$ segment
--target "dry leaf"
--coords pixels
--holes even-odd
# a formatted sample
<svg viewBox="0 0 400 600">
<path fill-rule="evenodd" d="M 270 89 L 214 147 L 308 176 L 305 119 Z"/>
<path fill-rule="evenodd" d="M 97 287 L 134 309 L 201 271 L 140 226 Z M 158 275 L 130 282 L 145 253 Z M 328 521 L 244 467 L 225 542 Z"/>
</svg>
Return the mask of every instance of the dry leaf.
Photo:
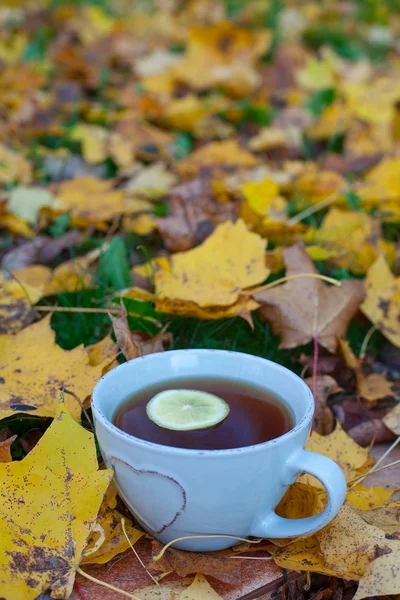
<svg viewBox="0 0 400 600">
<path fill-rule="evenodd" d="M 383 530 L 386 533 L 398 540 L 400 540 L 400 502 L 393 502 L 383 506 L 368 510 L 363 510 L 359 512 L 360 516 L 368 523 Z M 392 494 L 393 494 L 395 490 L 391 490 Z"/>
<path fill-rule="evenodd" d="M 197 175 L 224 173 L 229 172 L 236 171 L 240 169 L 249 169 L 258 165 L 258 160 L 250 153 L 246 150 L 241 148 L 235 139 L 230 141 L 216 142 L 205 145 L 191 154 L 188 158 L 180 161 L 177 166 L 179 174 L 185 177 L 193 177 Z"/>
<path fill-rule="evenodd" d="M 369 522 L 367 518 L 364 517 L 365 511 L 371 510 L 377 508 L 387 505 L 395 490 L 378 486 L 368 487 L 368 488 L 358 483 L 354 488 L 349 489 L 346 499 L 356 508 L 363 511 L 363 517 Z M 378 523 L 372 523 L 374 524 L 379 526 Z"/>
<path fill-rule="evenodd" d="M 169 261 L 158 262 L 159 269 L 155 274 L 155 281 L 157 297 L 156 308 L 162 312 L 173 312 L 174 302 L 194 303 L 202 308 L 212 307 L 219 308 L 233 306 L 239 299 L 240 293 L 243 289 L 260 283 L 269 275 L 264 263 L 265 241 L 258 235 L 248 231 L 243 221 L 239 220 L 234 224 L 229 222 L 219 225 L 203 244 L 192 250 L 173 255 Z"/>
<path fill-rule="evenodd" d="M 274 558 L 275 563 L 279 566 L 286 569 L 291 570 L 325 574 L 330 576 L 338 574 L 336 570 L 325 566 L 320 547 L 318 541 L 314 535 L 309 537 L 297 540 L 282 548 L 277 548 L 271 547 L 270 551 Z"/>
<path fill-rule="evenodd" d="M 369 562 L 375 558 L 394 551 L 398 549 L 398 541 L 386 539 L 384 531 L 365 522 L 356 510 L 346 503 L 330 525 L 316 534 L 323 556 L 325 565 L 329 568 L 335 570 L 337 575 L 350 579 L 358 579 L 364 575 Z"/>
<path fill-rule="evenodd" d="M 334 425 L 334 419 L 333 414 L 327 404 L 329 396 L 338 392 L 342 389 L 333 378 L 328 375 L 316 376 L 316 395 L 314 398 L 315 402 L 314 423 L 314 430 L 321 435 L 326 435 L 332 432 Z M 311 390 L 313 392 L 313 378 L 307 378 L 305 381 Z"/>
<path fill-rule="evenodd" d="M 23 460 L 10 463 L 0 463 L 0 473 L 3 500 L 0 507 L 3 541 L 0 550 L 0 587 L 6 600 L 33 600 L 42 592 L 51 591 L 54 598 L 67 598 L 71 595 L 76 571 L 105 493 L 112 477 L 112 470 L 98 471 L 95 446 L 93 436 L 75 422 L 62 405 L 54 412 L 55 419 L 36 446 Z"/>
<path fill-rule="evenodd" d="M 9 438 L 5 440 L 0 442 L 0 463 L 5 463 L 12 462 L 11 447 L 12 443 L 17 439 L 17 435 L 14 435 Z"/>
<path fill-rule="evenodd" d="M 134 545 L 145 533 L 134 527 L 130 519 L 125 518 L 125 530 L 130 541 L 128 541 L 124 533 L 121 522 L 123 516 L 117 509 L 117 490 L 115 485 L 112 481 L 104 497 L 97 517 L 96 524 L 100 526 L 105 538 L 100 547 L 95 552 L 91 552 L 96 546 L 98 534 L 96 532 L 91 535 L 85 548 L 81 564 L 104 564 L 108 562 L 115 556 L 130 548 L 129 542 Z"/>
<path fill-rule="evenodd" d="M 313 431 L 306 445 L 307 450 L 325 455 L 335 461 L 342 469 L 347 479 L 353 477 L 356 471 L 364 466 L 368 459 L 368 449 L 360 446 L 342 429 L 341 425 L 337 422 L 335 430 L 330 434 L 323 436 Z M 322 487 L 318 480 L 309 475 L 303 475 L 301 479 L 319 487 Z"/>
<path fill-rule="evenodd" d="M 55 341 L 55 334 L 50 325 L 50 317 L 47 317 L 14 335 L 0 335 L 0 359 L 3 383 L 0 387 L 0 417 L 4 418 L 12 414 L 26 412 L 31 415 L 53 417 L 57 410 L 60 389 L 64 388 L 75 394 L 82 404 L 89 395 L 109 360 L 96 366 L 90 366 L 87 353 L 83 347 L 79 346 L 70 351 L 63 350 Z M 80 418 L 81 408 L 78 399 L 66 393 L 65 400 L 68 410 L 75 419 Z"/>
<path fill-rule="evenodd" d="M 221 596 L 213 589 L 206 579 L 203 574 L 197 573 L 193 581 L 189 587 L 182 591 L 179 597 L 179 600 L 221 600 Z"/>
<path fill-rule="evenodd" d="M 54 210 L 61 207 L 61 205 L 53 195 L 47 190 L 42 188 L 28 187 L 23 187 L 21 186 L 14 189 L 11 193 L 8 201 L 7 208 L 8 212 L 16 217 L 25 221 L 31 225 L 35 225 L 38 221 L 41 209 L 44 208 L 50 208 Z"/>
<path fill-rule="evenodd" d="M 164 553 L 161 559 L 151 564 L 151 569 L 157 571 L 161 571 L 165 573 L 173 571 L 180 577 L 185 577 L 194 573 L 200 572 L 205 575 L 209 575 L 220 581 L 236 586 L 240 584 L 241 580 L 241 567 L 240 562 L 225 557 L 216 553 L 208 553 L 186 552 L 170 548 Z M 162 549 L 162 545 L 155 539 L 152 543 L 152 550 L 153 556 L 157 555 Z"/>
<path fill-rule="evenodd" d="M 393 409 L 384 416 L 382 420 L 385 426 L 393 432 L 396 436 L 400 436 L 400 404 L 397 404 Z"/>
<path fill-rule="evenodd" d="M 176 176 L 171 172 L 167 170 L 166 165 L 162 162 L 158 162 L 142 169 L 129 180 L 124 187 L 128 192 L 137 194 L 141 196 L 152 198 L 158 198 L 166 194 L 177 181 Z"/>
<path fill-rule="evenodd" d="M 324 504 L 316 489 L 308 485 L 298 482 L 296 482 L 290 486 L 285 495 L 274 510 L 280 516 L 289 519 L 295 519 L 309 517 L 320 513 L 324 508 Z"/>
<path fill-rule="evenodd" d="M 91 224 L 95 225 L 100 228 L 104 228 L 104 222 L 122 214 L 127 210 L 124 201 L 124 192 L 112 189 L 113 182 L 109 180 L 103 180 L 87 177 L 81 177 L 70 181 L 66 181 L 60 184 L 58 188 L 57 199 L 59 200 L 63 212 L 71 211 L 71 223 L 79 227 L 84 227 Z"/>
<path fill-rule="evenodd" d="M 0 334 L 11 334 L 16 333 L 31 323 L 34 319 L 34 313 L 33 306 L 42 296 L 42 289 L 20 282 L 16 279 L 11 277 L 6 273 L 0 271 Z"/>
<path fill-rule="evenodd" d="M 309 277 L 303 277 L 288 282 L 278 287 L 253 294 L 256 301 L 261 303 L 260 315 L 270 322 L 275 333 L 280 334 L 282 338 L 280 348 L 292 348 L 307 343 L 316 338 L 321 345 L 334 352 L 337 346 L 337 338 L 344 337 L 348 325 L 364 296 L 364 288 L 362 282 L 357 280 L 347 280 L 343 282 L 341 287 L 330 286 L 318 279 Z M 316 274 L 318 273 L 313 263 L 302 246 L 296 245 L 282 251 L 286 267 L 286 275 L 290 276 L 305 273 Z"/>
<path fill-rule="evenodd" d="M 378 558 L 370 563 L 367 567 L 363 577 L 360 581 L 358 589 L 353 600 L 361 600 L 366 597 L 383 596 L 388 596 L 395 595 L 400 593 L 400 551 L 390 553 Z"/>
<path fill-rule="evenodd" d="M 399 326 L 400 310 L 400 279 L 394 277 L 389 268 L 383 256 L 380 256 L 371 267 L 368 272 L 366 282 L 366 288 L 367 294 L 365 299 L 361 306 L 361 310 L 383 334 L 396 346 L 400 348 L 400 330 Z"/>
<path fill-rule="evenodd" d="M 393 396 L 393 387 L 394 383 L 389 381 L 383 373 L 373 373 L 361 379 L 358 385 L 358 390 L 362 398 L 367 401 L 369 405 L 374 404 L 379 400 L 384 398 Z"/>
<path fill-rule="evenodd" d="M 30 182 L 32 177 L 32 170 L 31 163 L 21 154 L 16 152 L 9 148 L 4 144 L 0 142 L 0 183 L 11 183 L 18 181 L 25 184 Z"/>
</svg>

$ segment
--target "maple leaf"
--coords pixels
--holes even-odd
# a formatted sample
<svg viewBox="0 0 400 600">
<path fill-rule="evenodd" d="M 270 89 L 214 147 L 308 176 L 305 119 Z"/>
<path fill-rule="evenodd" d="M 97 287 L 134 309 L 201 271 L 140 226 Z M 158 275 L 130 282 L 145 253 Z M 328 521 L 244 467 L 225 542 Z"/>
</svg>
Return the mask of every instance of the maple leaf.
<svg viewBox="0 0 400 600">
<path fill-rule="evenodd" d="M 359 586 L 353 600 L 361 600 L 367 597 L 396 595 L 400 593 L 400 551 L 394 551 L 391 553 L 380 557 L 370 563 L 367 567 L 363 577 L 360 581 Z"/>
<path fill-rule="evenodd" d="M 9 334 L 16 333 L 34 320 L 34 314 L 33 305 L 39 300 L 42 295 L 43 289 L 26 284 L 22 285 L 18 280 L 10 277 L 6 272 L 0 272 L 0 334 Z"/>
<path fill-rule="evenodd" d="M 182 314 L 186 308 L 187 314 L 193 314 L 197 306 L 203 309 L 203 314 L 207 314 L 205 309 L 210 309 L 210 316 L 214 308 L 220 317 L 226 309 L 231 316 L 230 308 L 240 301 L 240 312 L 257 306 L 248 303 L 248 298 L 240 299 L 240 294 L 243 289 L 264 280 L 269 274 L 264 264 L 264 256 L 265 242 L 261 237 L 248 231 L 243 221 L 239 220 L 234 224 L 229 222 L 219 225 L 211 235 L 197 248 L 173 255 L 169 261 L 158 261 L 158 269 L 155 274 L 155 283 L 157 296 L 156 307 L 158 311 Z"/>
<path fill-rule="evenodd" d="M 365 300 L 360 307 L 362 311 L 387 338 L 396 346 L 400 348 L 400 331 L 399 327 L 400 311 L 400 279 L 394 277 L 383 256 L 380 256 L 374 263 L 369 270 L 367 275 L 366 284 L 367 294 Z"/>
<path fill-rule="evenodd" d="M 391 430 L 396 436 L 400 435 L 400 404 L 398 404 L 392 409 L 384 416 L 382 420 L 385 426 Z"/>
<path fill-rule="evenodd" d="M 2 523 L 2 544 L 0 550 L 0 587 L 7 600 L 29 600 L 50 589 L 54 598 L 68 598 L 71 593 L 76 571 L 105 493 L 112 477 L 112 469 L 99 471 L 96 458 L 96 451 L 93 435 L 77 424 L 61 405 L 58 409 L 53 422 L 33 450 L 21 461 L 0 464 L 1 493 L 2 497 L 0 512 Z"/>
<path fill-rule="evenodd" d="M 179 600 L 221 600 L 221 596 L 213 589 L 206 579 L 203 574 L 197 573 L 193 581 L 189 587 L 182 591 L 179 597 Z"/>
<path fill-rule="evenodd" d="M 337 346 L 337 337 L 344 337 L 349 323 L 365 295 L 363 283 L 357 280 L 345 280 L 341 287 L 333 287 L 316 278 L 308 278 L 304 277 L 290 281 L 278 287 L 253 294 L 254 299 L 262 305 L 259 312 L 262 317 L 271 322 L 273 330 L 282 337 L 280 348 L 293 348 L 307 343 L 315 338 L 323 346 L 334 352 Z M 296 245 L 282 251 L 286 268 L 286 275 L 290 276 L 303 273 L 318 274 L 313 263 L 302 246 Z"/>
<path fill-rule="evenodd" d="M 8 212 L 32 225 L 36 224 L 39 218 L 40 212 L 42 208 L 51 208 L 55 210 L 61 206 L 61 205 L 53 195 L 47 190 L 42 188 L 28 187 L 23 187 L 21 186 L 14 189 L 11 193 L 8 201 L 7 208 Z"/>
<path fill-rule="evenodd" d="M 1 418 L 20 412 L 28 412 L 37 416 L 53 416 L 57 410 L 59 393 L 60 388 L 65 388 L 80 400 L 66 393 L 66 405 L 73 417 L 77 420 L 82 412 L 79 401 L 84 402 L 91 392 L 97 380 L 101 377 L 103 369 L 110 361 L 108 359 L 96 366 L 90 366 L 88 358 L 88 354 L 82 346 L 77 347 L 70 351 L 63 350 L 55 341 L 55 334 L 50 325 L 50 316 L 28 327 L 14 335 L 0 335 L 0 358 L 3 382 L 0 388 L 0 414 Z"/>
</svg>

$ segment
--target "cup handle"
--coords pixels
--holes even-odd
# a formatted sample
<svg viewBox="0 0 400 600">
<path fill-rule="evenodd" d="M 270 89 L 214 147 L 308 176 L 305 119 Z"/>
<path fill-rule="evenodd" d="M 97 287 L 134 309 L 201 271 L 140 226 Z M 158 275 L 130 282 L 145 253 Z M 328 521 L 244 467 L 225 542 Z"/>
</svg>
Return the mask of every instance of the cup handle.
<svg viewBox="0 0 400 600">
<path fill-rule="evenodd" d="M 274 511 L 254 523 L 250 535 L 267 538 L 282 538 L 295 537 L 310 534 L 320 529 L 330 522 L 338 512 L 344 502 L 347 491 L 347 486 L 345 478 L 341 469 L 334 461 L 323 455 L 302 449 L 291 457 L 286 466 L 289 470 L 289 476 L 293 481 L 299 473 L 304 472 L 311 474 L 321 481 L 327 492 L 328 503 L 325 509 L 319 515 L 297 519 L 289 519 L 278 516 Z"/>
</svg>

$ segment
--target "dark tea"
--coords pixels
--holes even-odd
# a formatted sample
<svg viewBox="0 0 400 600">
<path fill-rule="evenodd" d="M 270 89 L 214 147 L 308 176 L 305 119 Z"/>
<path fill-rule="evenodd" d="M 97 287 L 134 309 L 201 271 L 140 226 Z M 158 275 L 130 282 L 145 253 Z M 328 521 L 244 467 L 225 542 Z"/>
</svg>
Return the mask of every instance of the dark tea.
<svg viewBox="0 0 400 600">
<path fill-rule="evenodd" d="M 166 381 L 140 390 L 131 396 L 120 406 L 113 419 L 114 424 L 120 429 L 138 438 L 162 445 L 188 449 L 211 450 L 230 449 L 244 447 L 265 442 L 278 437 L 289 431 L 293 426 L 293 418 L 288 408 L 279 397 L 264 389 L 234 380 L 211 378 L 186 378 Z M 149 419 L 146 412 L 146 404 L 158 393 L 169 389 L 187 389 L 204 391 L 217 395 L 229 404 L 230 412 L 224 420 L 216 425 L 204 429 L 185 431 L 170 430 L 159 426 Z"/>
</svg>

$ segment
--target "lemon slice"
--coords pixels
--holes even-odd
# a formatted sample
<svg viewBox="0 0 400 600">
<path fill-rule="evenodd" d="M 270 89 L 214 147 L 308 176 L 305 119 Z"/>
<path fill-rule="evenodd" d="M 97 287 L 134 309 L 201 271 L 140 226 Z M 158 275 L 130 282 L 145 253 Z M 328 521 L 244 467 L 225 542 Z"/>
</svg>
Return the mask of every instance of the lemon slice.
<svg viewBox="0 0 400 600">
<path fill-rule="evenodd" d="M 203 391 L 183 389 L 170 389 L 157 394 L 147 403 L 146 410 L 149 419 L 161 427 L 172 430 L 181 431 L 204 429 L 216 425 L 226 418 L 230 410 L 229 405 L 221 398 L 213 394 Z"/>
</svg>

